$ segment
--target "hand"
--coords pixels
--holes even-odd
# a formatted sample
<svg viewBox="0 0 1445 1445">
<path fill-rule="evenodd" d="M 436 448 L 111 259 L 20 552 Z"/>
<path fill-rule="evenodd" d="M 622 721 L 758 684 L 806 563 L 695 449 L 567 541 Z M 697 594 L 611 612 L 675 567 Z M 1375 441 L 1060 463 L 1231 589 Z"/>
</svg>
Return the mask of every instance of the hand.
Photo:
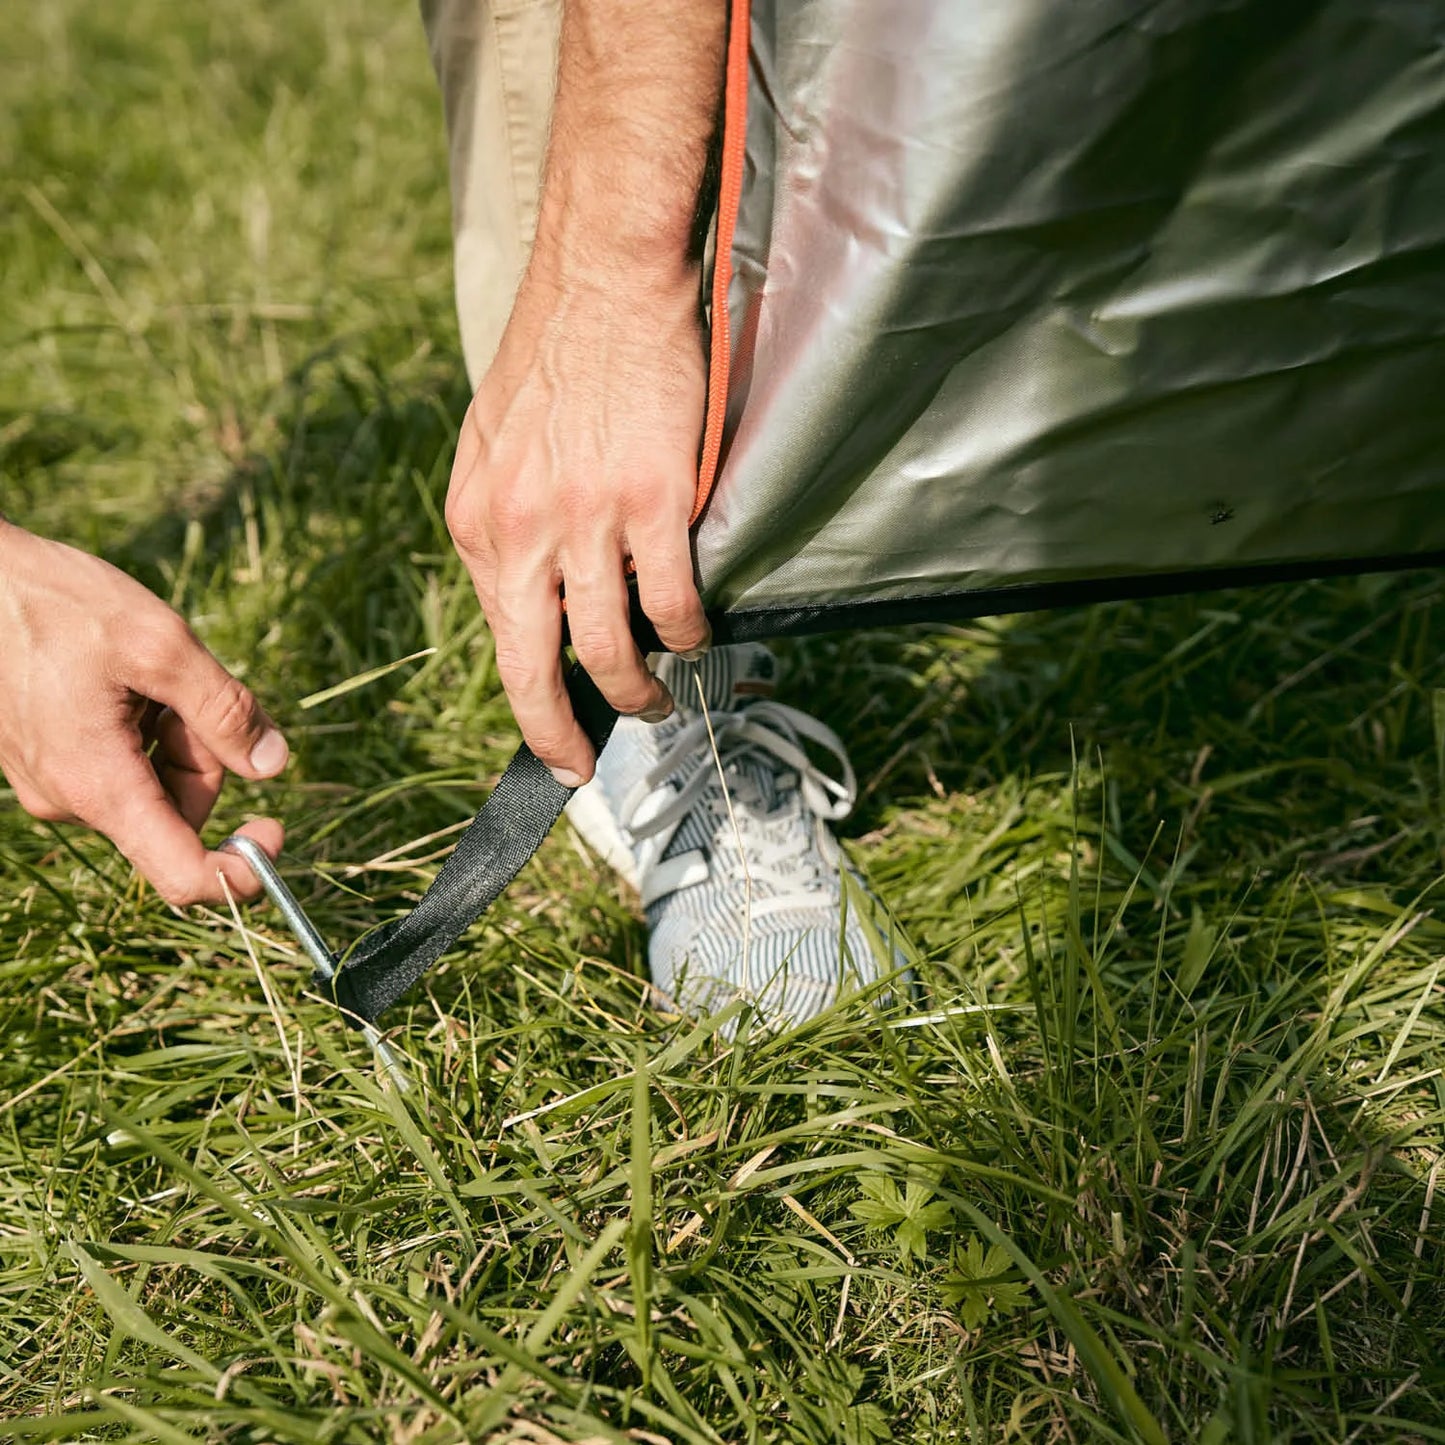
<svg viewBox="0 0 1445 1445">
<path fill-rule="evenodd" d="M 534 262 L 494 362 L 464 420 L 446 506 L 447 523 L 495 635 L 497 667 L 525 740 L 564 786 L 579 786 L 593 774 L 594 750 L 571 712 L 560 665 L 563 587 L 572 647 L 605 697 L 620 711 L 658 722 L 674 705 L 664 685 L 649 671 L 629 631 L 626 560 L 634 560 L 640 603 L 665 647 L 688 655 L 705 647 L 711 635 L 694 582 L 688 532 L 705 406 L 706 368 L 694 270 L 678 265 L 675 276 L 645 276 L 626 266 L 560 281 L 539 272 Z"/>
<path fill-rule="evenodd" d="M 60 822 L 80 821 L 108 836 L 167 901 L 176 906 L 224 898 L 218 871 L 240 899 L 256 896 L 261 886 L 240 857 L 207 851 L 197 834 L 219 794 L 226 768 L 253 780 L 273 776 L 284 767 L 289 753 L 284 740 L 248 690 L 218 663 L 175 612 L 124 573 L 81 551 L 36 537 L 0 519 L 0 766 L 24 809 L 39 819 Z M 284 833 L 279 822 L 262 818 L 243 828 L 270 854 L 279 852 Z"/>
</svg>

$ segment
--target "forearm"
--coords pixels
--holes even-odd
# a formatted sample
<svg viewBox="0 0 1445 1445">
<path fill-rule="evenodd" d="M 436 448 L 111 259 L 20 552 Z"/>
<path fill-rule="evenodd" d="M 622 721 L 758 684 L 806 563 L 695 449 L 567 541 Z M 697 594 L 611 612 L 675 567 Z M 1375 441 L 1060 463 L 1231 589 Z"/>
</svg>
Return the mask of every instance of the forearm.
<svg viewBox="0 0 1445 1445">
<path fill-rule="evenodd" d="M 666 288 L 696 279 L 691 243 L 698 195 L 715 126 L 723 72 L 727 17 L 727 0 L 566 0 L 561 36 L 557 87 L 535 246 L 528 277 L 532 283 L 591 281 L 632 292 L 654 286 Z"/>
</svg>

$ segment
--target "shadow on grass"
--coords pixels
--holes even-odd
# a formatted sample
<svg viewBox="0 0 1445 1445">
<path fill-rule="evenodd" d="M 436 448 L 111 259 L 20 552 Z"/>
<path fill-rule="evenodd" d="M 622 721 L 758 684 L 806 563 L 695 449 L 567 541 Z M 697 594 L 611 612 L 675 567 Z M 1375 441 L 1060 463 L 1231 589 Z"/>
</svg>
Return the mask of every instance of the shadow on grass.
<svg viewBox="0 0 1445 1445">
<path fill-rule="evenodd" d="M 790 646 L 795 684 L 822 716 L 845 719 L 863 796 L 850 830 L 877 830 L 894 814 L 997 785 L 1008 777 L 1059 777 L 1081 765 L 1096 776 L 1097 789 L 1078 800 L 1083 816 L 1101 814 L 1130 851 L 1146 848 L 1157 826 L 1166 850 L 1197 848 L 1202 866 L 1286 869 L 1303 862 L 1314 875 L 1386 882 L 1441 867 L 1441 740 L 1434 696 L 1445 681 L 1445 579 L 1432 572 L 1408 572 L 1055 611 L 961 625 L 801 641 Z"/>
</svg>

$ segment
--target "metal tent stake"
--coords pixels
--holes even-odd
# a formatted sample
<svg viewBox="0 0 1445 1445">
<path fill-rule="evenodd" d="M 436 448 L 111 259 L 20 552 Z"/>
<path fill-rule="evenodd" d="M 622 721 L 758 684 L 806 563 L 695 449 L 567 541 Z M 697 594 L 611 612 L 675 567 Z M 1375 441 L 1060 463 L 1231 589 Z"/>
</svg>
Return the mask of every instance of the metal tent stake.
<svg viewBox="0 0 1445 1445">
<path fill-rule="evenodd" d="M 229 837 L 219 845 L 219 850 L 234 853 L 246 862 L 261 883 L 267 895 L 283 916 L 289 929 L 314 965 L 316 977 L 328 983 L 338 970 L 336 957 L 305 912 L 265 851 L 251 838 L 238 834 Z M 402 1092 L 411 1086 L 399 1061 L 374 1026 L 370 1022 L 363 1024 L 363 1032 L 373 1051 L 378 1066 Z"/>
</svg>

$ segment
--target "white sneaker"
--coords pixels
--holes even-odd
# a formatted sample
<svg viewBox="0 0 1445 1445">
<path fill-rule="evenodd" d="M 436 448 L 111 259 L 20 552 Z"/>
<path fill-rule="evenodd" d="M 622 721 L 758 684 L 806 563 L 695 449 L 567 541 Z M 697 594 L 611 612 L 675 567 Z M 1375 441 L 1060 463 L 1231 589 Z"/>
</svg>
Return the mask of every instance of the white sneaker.
<svg viewBox="0 0 1445 1445">
<path fill-rule="evenodd" d="M 653 985 L 674 1007 L 714 1013 L 740 995 L 752 1000 L 767 1023 L 801 1022 L 829 1007 L 847 985 L 866 985 L 902 967 L 905 960 L 858 907 L 882 915 L 825 825 L 848 815 L 857 793 L 855 776 L 838 736 L 811 716 L 773 700 L 776 661 L 767 647 L 749 644 L 714 648 L 697 665 L 664 655 L 657 668 L 678 703 L 675 715 L 659 725 L 621 718 L 598 764 L 596 779 L 573 797 L 566 813 L 585 842 L 639 891 L 650 927 L 649 960 Z M 840 776 L 831 778 L 809 759 L 804 741 L 834 756 Z M 698 698 L 698 681 L 707 700 L 706 715 Z M 720 781 L 717 757 L 727 780 L 726 795 Z"/>
</svg>

